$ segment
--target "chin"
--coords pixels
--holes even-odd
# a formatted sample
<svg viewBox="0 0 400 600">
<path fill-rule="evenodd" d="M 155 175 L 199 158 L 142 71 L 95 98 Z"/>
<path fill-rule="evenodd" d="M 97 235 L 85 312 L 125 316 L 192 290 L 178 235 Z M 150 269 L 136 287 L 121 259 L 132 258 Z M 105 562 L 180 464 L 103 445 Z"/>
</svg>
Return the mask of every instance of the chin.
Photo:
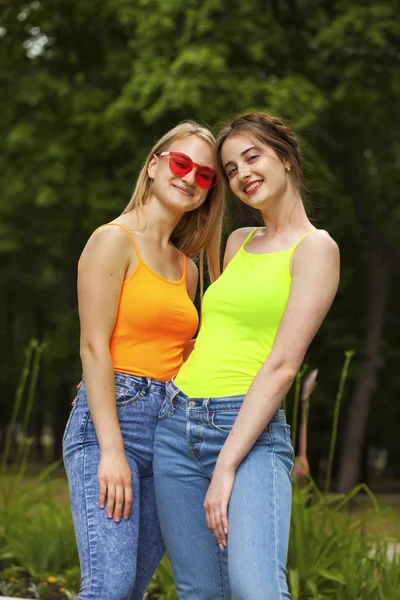
<svg viewBox="0 0 400 600">
<path fill-rule="evenodd" d="M 264 196 L 259 196 L 261 197 L 250 197 L 243 200 L 245 204 L 253 208 L 260 209 L 264 207 L 264 206 L 268 204 L 268 200 L 269 199 Z"/>
</svg>

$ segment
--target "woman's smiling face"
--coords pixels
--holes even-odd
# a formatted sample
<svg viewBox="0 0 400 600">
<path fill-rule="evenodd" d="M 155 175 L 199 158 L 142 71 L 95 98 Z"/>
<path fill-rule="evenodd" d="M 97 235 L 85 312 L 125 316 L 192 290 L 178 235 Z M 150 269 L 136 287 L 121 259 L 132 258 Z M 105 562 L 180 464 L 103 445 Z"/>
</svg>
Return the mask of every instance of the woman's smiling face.
<svg viewBox="0 0 400 600">
<path fill-rule="evenodd" d="M 153 192 L 160 202 L 171 208 L 182 210 L 182 212 L 188 212 L 197 208 L 202 205 L 206 198 L 209 190 L 201 188 L 196 181 L 195 172 L 195 167 L 183 176 L 174 175 L 171 170 L 169 164 L 169 157 L 163 157 L 155 155 L 149 165 L 148 173 L 153 182 Z M 191 135 L 186 137 L 177 139 L 172 142 L 167 149 L 168 152 L 179 152 L 185 154 L 196 164 L 214 169 L 216 166 L 212 147 L 202 139 L 194 135 Z"/>
<path fill-rule="evenodd" d="M 223 144 L 221 150 L 221 160 L 232 191 L 241 201 L 255 208 L 261 209 L 266 207 L 272 202 L 280 198 L 286 190 L 289 183 L 288 172 L 289 165 L 283 163 L 272 148 L 263 144 L 250 136 L 239 134 L 230 136 Z"/>
</svg>

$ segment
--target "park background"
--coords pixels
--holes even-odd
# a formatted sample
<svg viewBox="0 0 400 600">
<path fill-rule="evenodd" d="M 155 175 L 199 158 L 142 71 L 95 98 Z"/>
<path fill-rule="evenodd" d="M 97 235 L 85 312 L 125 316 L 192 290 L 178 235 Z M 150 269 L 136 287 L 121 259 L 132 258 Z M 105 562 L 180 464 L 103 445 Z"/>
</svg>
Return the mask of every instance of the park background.
<svg viewBox="0 0 400 600">
<path fill-rule="evenodd" d="M 81 376 L 76 290 L 77 259 L 88 237 L 97 226 L 118 216 L 129 200 L 137 173 L 155 140 L 184 118 L 209 124 L 215 131 L 239 111 L 262 110 L 285 118 L 299 134 L 306 160 L 307 201 L 314 226 L 328 230 L 341 247 L 341 282 L 336 301 L 306 356 L 308 371 L 318 368 L 317 385 L 310 399 L 308 425 L 308 455 L 312 476 L 321 488 L 325 487 L 335 415 L 335 452 L 328 492 L 348 493 L 362 481 L 387 505 L 399 511 L 400 477 L 398 425 L 400 421 L 400 319 L 399 310 L 400 276 L 400 26 L 397 0 L 66 0 L 40 1 L 0 0 L 0 133 L 2 141 L 0 219 L 0 446 L 3 456 L 4 506 L 12 506 L 10 485 L 21 499 L 26 485 L 44 486 L 44 477 L 37 483 L 37 475 L 61 456 L 61 439 L 77 383 Z M 225 238 L 232 229 L 257 223 L 257 218 L 229 196 Z M 342 596 L 318 587 L 315 593 L 300 582 L 298 598 L 394 598 L 398 596 Z M 345 352 L 354 351 L 339 406 L 335 403 Z M 16 457 L 25 471 L 17 487 L 9 482 Z M 7 569 L 16 562 L 7 544 L 0 561 Z M 52 577 L 48 566 L 25 568 L 25 573 Z M 288 420 L 293 422 L 295 388 L 287 397 Z M 31 360 L 24 393 L 20 382 L 26 358 Z M 62 486 L 62 469 L 56 469 L 52 477 Z M 67 504 L 59 488 L 54 501 Z M 40 353 L 40 368 L 35 382 L 35 364 Z M 38 347 L 28 349 L 30 340 L 37 340 Z M 395 523 L 389 534 L 400 536 Z"/>
</svg>

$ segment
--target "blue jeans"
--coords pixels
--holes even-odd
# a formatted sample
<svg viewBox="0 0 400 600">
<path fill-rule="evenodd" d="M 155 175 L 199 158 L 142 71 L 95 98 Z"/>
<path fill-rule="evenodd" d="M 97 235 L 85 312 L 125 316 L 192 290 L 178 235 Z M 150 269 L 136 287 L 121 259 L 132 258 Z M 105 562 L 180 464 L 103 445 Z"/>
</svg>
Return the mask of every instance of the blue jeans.
<svg viewBox="0 0 400 600">
<path fill-rule="evenodd" d="M 80 560 L 81 576 L 80 600 L 142 600 L 148 584 L 165 551 L 160 531 L 156 508 L 152 467 L 154 436 L 160 408 L 165 397 L 165 384 L 154 380 L 115 372 L 117 411 L 127 459 L 132 471 L 133 507 L 129 519 L 117 523 L 107 517 L 105 509 L 101 510 L 98 505 L 98 481 L 97 476 L 100 454 L 98 441 L 86 399 L 85 383 L 80 390 L 66 426 L 63 442 L 64 462 L 68 477 L 72 512 Z"/>
<path fill-rule="evenodd" d="M 203 503 L 219 453 L 231 429 L 243 401 L 243 396 L 220 398 L 189 398 L 171 382 L 167 382 L 166 399 L 161 408 L 154 446 L 154 472 L 157 504 L 162 532 L 171 563 L 180 600 L 230 600 L 233 594 L 235 600 L 289 600 L 286 567 L 290 522 L 292 488 L 291 477 L 294 456 L 290 438 L 290 431 L 283 412 L 280 408 L 238 468 L 228 510 L 229 528 L 227 549 L 220 552 L 216 539 L 206 525 Z"/>
</svg>

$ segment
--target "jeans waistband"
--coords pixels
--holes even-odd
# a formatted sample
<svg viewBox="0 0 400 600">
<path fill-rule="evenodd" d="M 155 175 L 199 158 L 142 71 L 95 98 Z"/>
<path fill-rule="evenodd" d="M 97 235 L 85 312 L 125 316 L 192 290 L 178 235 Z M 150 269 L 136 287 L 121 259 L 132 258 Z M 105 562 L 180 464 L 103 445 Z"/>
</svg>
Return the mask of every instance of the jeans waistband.
<svg viewBox="0 0 400 600">
<path fill-rule="evenodd" d="M 165 383 L 155 379 L 133 375 L 125 373 L 119 372 L 114 372 L 114 378 L 117 385 L 135 389 L 139 388 L 141 389 L 146 388 L 156 390 L 156 389 L 164 393 L 165 391 Z"/>
<path fill-rule="evenodd" d="M 204 409 L 208 411 L 239 410 L 246 395 L 241 395 L 221 397 L 199 398 L 193 398 L 188 396 L 174 384 L 173 380 L 171 380 L 166 383 L 166 396 L 175 404 L 177 404 L 184 408 L 188 408 L 194 410 Z M 284 413 L 280 406 L 279 406 L 272 419 L 283 418 Z"/>
</svg>

